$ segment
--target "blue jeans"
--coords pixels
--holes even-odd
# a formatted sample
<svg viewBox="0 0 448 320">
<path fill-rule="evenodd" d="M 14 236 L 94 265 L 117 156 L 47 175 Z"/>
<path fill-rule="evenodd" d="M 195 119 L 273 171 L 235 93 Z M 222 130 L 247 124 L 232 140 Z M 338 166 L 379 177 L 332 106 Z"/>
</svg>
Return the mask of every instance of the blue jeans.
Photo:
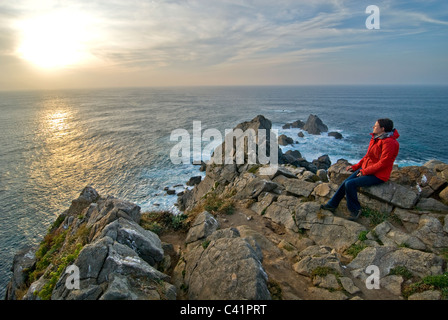
<svg viewBox="0 0 448 320">
<path fill-rule="evenodd" d="M 344 195 L 346 196 L 347 205 L 348 209 L 351 213 L 356 214 L 361 208 L 357 195 L 357 187 L 366 187 L 378 184 L 385 182 L 373 175 L 370 175 L 358 177 L 356 176 L 360 170 L 357 170 L 342 183 L 334 195 L 327 204 L 332 207 L 337 208 Z"/>
</svg>

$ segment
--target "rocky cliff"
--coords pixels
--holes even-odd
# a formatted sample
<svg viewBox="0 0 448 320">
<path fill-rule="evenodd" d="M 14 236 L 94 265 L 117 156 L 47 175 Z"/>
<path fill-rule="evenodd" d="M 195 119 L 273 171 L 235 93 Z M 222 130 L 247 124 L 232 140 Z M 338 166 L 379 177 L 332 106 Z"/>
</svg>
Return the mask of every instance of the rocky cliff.
<svg viewBox="0 0 448 320">
<path fill-rule="evenodd" d="M 310 163 L 301 158 L 284 156 L 279 149 L 280 166 L 268 175 L 262 175 L 262 164 L 226 164 L 206 163 L 206 178 L 178 197 L 179 208 L 185 213 L 176 216 L 160 212 L 142 212 L 138 206 L 123 200 L 101 196 L 92 188 L 86 187 L 66 212 L 60 215 L 38 248 L 25 248 L 14 257 L 13 276 L 8 286 L 6 299 L 446 299 L 448 295 L 448 274 L 446 270 L 448 255 L 448 165 L 435 160 L 418 167 L 395 168 L 390 181 L 381 185 L 360 190 L 360 200 L 363 206 L 363 214 L 357 222 L 347 220 L 348 215 L 343 202 L 334 214 L 320 208 L 332 195 L 349 173 L 344 170 L 348 162 L 342 159 L 326 167 L 317 167 L 329 159 Z M 239 124 L 239 128 L 271 129 L 271 122 L 261 115 L 250 121 Z M 73 265 L 79 269 L 79 287 L 72 286 L 73 273 L 68 272 Z"/>
</svg>

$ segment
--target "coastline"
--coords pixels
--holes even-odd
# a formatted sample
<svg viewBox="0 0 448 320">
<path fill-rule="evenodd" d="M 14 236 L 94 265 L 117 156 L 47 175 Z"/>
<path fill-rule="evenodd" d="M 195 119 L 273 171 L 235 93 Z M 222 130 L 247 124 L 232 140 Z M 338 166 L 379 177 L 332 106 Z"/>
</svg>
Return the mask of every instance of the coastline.
<svg viewBox="0 0 448 320">
<path fill-rule="evenodd" d="M 359 222 L 348 221 L 344 205 L 333 214 L 320 208 L 347 174 L 344 170 L 347 160 L 339 160 L 324 169 L 318 169 L 319 163 L 297 162 L 297 158 L 284 163 L 270 176 L 259 175 L 261 165 L 205 165 L 205 178 L 193 183 L 194 187 L 178 196 L 179 207 L 183 213 L 170 219 L 164 213 L 142 212 L 138 206 L 127 201 L 100 195 L 93 188 L 87 187 L 65 212 L 58 217 L 39 248 L 20 251 L 14 259 L 13 278 L 8 286 L 7 299 L 189 299 L 232 299 L 288 299 L 446 299 L 447 290 L 432 283 L 430 290 L 423 290 L 422 282 L 445 277 L 448 243 L 447 198 L 447 165 L 438 161 L 431 161 L 424 165 L 394 169 L 390 182 L 379 187 L 362 190 L 360 200 L 365 209 Z M 379 291 L 366 288 L 366 268 L 371 264 L 378 264 L 382 286 Z M 67 267 L 72 264 L 77 265 L 81 273 L 81 288 L 67 289 Z M 244 124 L 257 130 L 269 123 L 259 116 Z"/>
</svg>

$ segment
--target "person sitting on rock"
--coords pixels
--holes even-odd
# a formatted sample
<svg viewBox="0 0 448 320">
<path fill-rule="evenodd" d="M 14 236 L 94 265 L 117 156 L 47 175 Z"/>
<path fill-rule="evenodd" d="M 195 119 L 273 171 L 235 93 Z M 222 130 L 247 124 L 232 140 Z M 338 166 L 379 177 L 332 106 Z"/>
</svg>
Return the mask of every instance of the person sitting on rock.
<svg viewBox="0 0 448 320">
<path fill-rule="evenodd" d="M 373 127 L 372 137 L 366 154 L 357 164 L 347 167 L 347 171 L 355 171 L 341 185 L 331 199 L 320 208 L 334 212 L 345 195 L 347 203 L 347 207 L 350 212 L 350 220 L 354 221 L 358 219 L 361 214 L 361 206 L 358 200 L 357 191 L 357 187 L 366 187 L 382 183 L 388 181 L 393 168 L 394 162 L 398 154 L 399 146 L 397 139 L 400 136 L 395 128 L 392 120 L 386 118 L 384 119 L 378 119 Z"/>
</svg>

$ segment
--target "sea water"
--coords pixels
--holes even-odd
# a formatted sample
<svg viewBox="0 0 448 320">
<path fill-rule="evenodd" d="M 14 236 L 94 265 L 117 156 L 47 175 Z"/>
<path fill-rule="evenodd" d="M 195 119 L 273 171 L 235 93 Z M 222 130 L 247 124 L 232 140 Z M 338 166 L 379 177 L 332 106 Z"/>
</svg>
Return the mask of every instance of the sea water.
<svg viewBox="0 0 448 320">
<path fill-rule="evenodd" d="M 170 210 L 176 212 L 177 195 L 167 195 L 163 188 L 168 187 L 180 191 L 186 188 L 185 184 L 191 176 L 204 175 L 192 164 L 174 165 L 170 159 L 170 150 L 177 143 L 169 140 L 174 129 L 186 129 L 193 135 L 193 121 L 201 121 L 202 131 L 210 128 L 219 129 L 223 136 L 225 129 L 232 129 L 240 122 L 250 120 L 260 114 L 271 120 L 274 128 L 298 141 L 282 150 L 298 149 L 306 160 L 311 161 L 326 153 L 334 164 L 340 157 L 356 163 L 365 154 L 373 124 L 379 118 L 388 117 L 392 119 L 400 135 L 400 152 L 396 162 L 399 166 L 420 165 L 431 159 L 438 159 L 448 163 L 448 146 L 446 142 L 448 109 L 448 88 L 432 86 L 301 86 L 281 87 L 218 87 L 142 88 L 17 92 L 0 92 L 0 253 L 0 296 L 4 295 L 6 285 L 11 275 L 10 270 L 14 253 L 24 246 L 38 244 L 55 218 L 70 206 L 71 200 L 76 198 L 86 185 L 92 185 L 101 195 L 111 195 L 139 204 L 143 210 Z M 283 124 L 299 120 L 306 121 L 310 114 L 316 114 L 333 131 L 341 133 L 344 139 L 338 140 L 325 134 L 309 135 L 306 131 L 303 138 L 298 137 L 299 129 L 282 129 Z"/>
</svg>

